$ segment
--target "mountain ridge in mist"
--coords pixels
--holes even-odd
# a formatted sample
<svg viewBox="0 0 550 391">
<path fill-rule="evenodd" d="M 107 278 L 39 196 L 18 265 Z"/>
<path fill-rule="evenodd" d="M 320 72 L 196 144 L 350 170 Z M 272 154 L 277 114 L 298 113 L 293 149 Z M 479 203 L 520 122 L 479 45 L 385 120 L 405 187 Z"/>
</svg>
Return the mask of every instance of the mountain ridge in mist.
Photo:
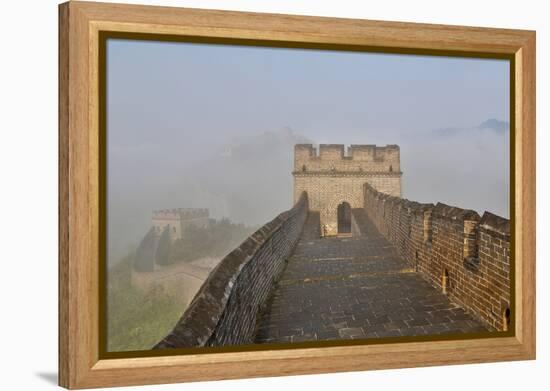
<svg viewBox="0 0 550 391">
<path fill-rule="evenodd" d="M 228 217 L 233 221 L 253 225 L 262 224 L 272 219 L 279 213 L 292 206 L 292 177 L 294 144 L 312 142 L 294 131 L 290 128 L 286 127 L 282 129 L 273 131 L 266 131 L 249 138 L 243 138 L 231 141 L 214 155 L 193 165 L 193 177 L 195 182 L 203 190 L 216 197 L 221 197 L 220 202 L 224 204 L 223 208 L 215 208 L 214 215 Z"/>
<path fill-rule="evenodd" d="M 109 205 L 110 225 L 110 250 L 117 257 L 123 254 L 130 244 L 138 242 L 150 227 L 151 210 L 178 207 L 196 207 L 209 208 L 211 218 L 229 218 L 232 222 L 250 225 L 262 225 L 293 205 L 293 180 L 292 176 L 294 145 L 301 143 L 317 143 L 286 126 L 281 129 L 261 132 L 251 136 L 230 140 L 215 149 L 205 148 L 199 159 L 191 160 L 170 155 L 171 165 L 159 172 L 152 185 L 150 179 L 141 178 L 138 168 L 127 173 L 132 179 L 133 188 L 123 186 L 109 189 L 112 201 Z M 403 176 L 403 197 L 420 202 L 441 202 L 482 213 L 486 210 L 508 218 L 509 165 L 507 128 L 508 122 L 489 119 L 476 126 L 450 131 L 435 130 L 416 133 L 415 137 L 397 136 L 393 142 L 400 145 Z M 334 142 L 346 144 L 346 140 L 339 140 L 336 132 Z M 471 165 L 481 160 L 483 164 Z"/>
<path fill-rule="evenodd" d="M 509 122 L 499 120 L 494 118 L 490 118 L 476 126 L 468 128 L 449 127 L 437 129 L 433 130 L 430 134 L 437 137 L 449 137 L 464 133 L 470 132 L 471 133 L 483 131 L 491 131 L 498 134 L 506 134 L 509 130 Z"/>
<path fill-rule="evenodd" d="M 483 121 L 476 126 L 465 128 L 441 128 L 426 132 L 416 137 L 409 137 L 401 139 L 401 166 L 403 173 L 402 183 L 403 197 L 419 202 L 435 203 L 440 202 L 465 209 L 472 209 L 481 214 L 487 211 L 509 219 L 509 172 L 510 167 L 509 152 L 509 123 L 494 118 Z"/>
</svg>

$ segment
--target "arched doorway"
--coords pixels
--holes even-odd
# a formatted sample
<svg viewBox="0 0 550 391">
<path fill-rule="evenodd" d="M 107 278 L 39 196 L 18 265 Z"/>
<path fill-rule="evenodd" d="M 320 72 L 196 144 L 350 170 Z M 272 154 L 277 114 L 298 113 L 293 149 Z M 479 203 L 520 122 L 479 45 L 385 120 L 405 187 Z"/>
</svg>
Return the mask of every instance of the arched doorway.
<svg viewBox="0 0 550 391">
<path fill-rule="evenodd" d="M 343 202 L 337 206 L 337 224 L 338 234 L 351 234 L 351 209 L 350 204 L 346 202 Z"/>
</svg>

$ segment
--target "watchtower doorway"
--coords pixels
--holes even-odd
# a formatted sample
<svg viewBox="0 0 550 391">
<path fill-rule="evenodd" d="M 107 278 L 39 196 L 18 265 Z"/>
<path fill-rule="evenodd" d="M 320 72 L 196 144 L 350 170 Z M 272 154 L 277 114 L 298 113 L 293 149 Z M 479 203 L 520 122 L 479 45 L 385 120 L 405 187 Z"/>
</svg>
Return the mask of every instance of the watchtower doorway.
<svg viewBox="0 0 550 391">
<path fill-rule="evenodd" d="M 350 204 L 346 202 L 343 202 L 337 206 L 337 230 L 338 234 L 351 234 L 351 209 Z"/>
</svg>

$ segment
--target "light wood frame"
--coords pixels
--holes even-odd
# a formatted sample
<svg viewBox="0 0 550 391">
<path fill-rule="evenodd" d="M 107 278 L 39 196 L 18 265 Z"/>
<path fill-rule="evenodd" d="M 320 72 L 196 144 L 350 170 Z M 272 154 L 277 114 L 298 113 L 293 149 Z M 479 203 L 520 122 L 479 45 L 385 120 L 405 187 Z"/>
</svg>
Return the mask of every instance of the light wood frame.
<svg viewBox="0 0 550 391">
<path fill-rule="evenodd" d="M 535 359 L 535 32 L 529 31 L 282 15 L 82 2 L 69 2 L 59 6 L 59 325 L 59 384 L 68 388 L 83 388 L 300 374 L 529 359 Z M 512 125 L 515 129 L 514 151 L 511 155 L 515 174 L 513 216 L 515 223 L 513 255 L 515 259 L 515 336 L 498 338 L 325 347 L 132 358 L 100 359 L 98 345 L 99 293 L 99 181 L 100 163 L 98 129 L 98 39 L 100 31 L 148 33 L 201 37 L 262 40 L 296 43 L 358 46 L 397 52 L 422 51 L 448 51 L 478 55 L 491 54 L 508 54 L 515 62 Z"/>
</svg>

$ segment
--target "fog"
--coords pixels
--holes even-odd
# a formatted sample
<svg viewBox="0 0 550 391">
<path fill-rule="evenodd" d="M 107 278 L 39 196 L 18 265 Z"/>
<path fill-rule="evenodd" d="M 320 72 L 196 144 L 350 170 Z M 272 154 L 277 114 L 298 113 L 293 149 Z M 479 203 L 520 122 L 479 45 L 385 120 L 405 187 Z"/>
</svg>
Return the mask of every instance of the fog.
<svg viewBox="0 0 550 391">
<path fill-rule="evenodd" d="M 508 61 L 282 49 L 109 40 L 107 71 L 108 89 L 107 104 L 108 257 L 111 264 L 134 247 L 148 230 L 152 210 L 176 207 L 205 207 L 214 218 L 228 217 L 233 221 L 253 225 L 263 224 L 292 205 L 292 154 L 295 143 L 398 144 L 401 149 L 403 197 L 422 202 L 442 202 L 483 212 L 487 210 L 508 218 L 509 190 L 509 66 Z"/>
</svg>

